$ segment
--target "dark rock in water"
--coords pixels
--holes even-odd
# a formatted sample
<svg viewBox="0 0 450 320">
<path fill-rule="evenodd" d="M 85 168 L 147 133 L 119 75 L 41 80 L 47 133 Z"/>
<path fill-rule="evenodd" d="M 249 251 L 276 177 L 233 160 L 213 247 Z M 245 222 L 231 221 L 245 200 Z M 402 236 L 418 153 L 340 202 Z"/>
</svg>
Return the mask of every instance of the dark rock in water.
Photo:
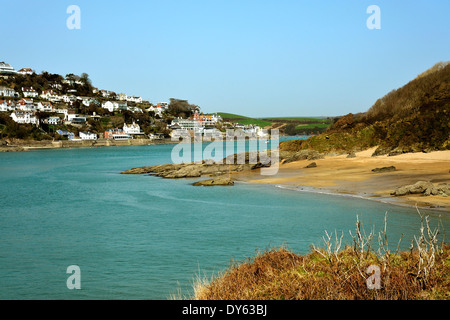
<svg viewBox="0 0 450 320">
<path fill-rule="evenodd" d="M 317 166 L 316 162 L 313 162 L 311 163 L 304 168 L 312 168 L 317 167 Z"/>
<path fill-rule="evenodd" d="M 387 172 L 396 171 L 396 167 L 394 166 L 390 166 L 388 167 L 384 167 L 372 169 L 372 171 L 376 173 L 380 173 Z"/>
<path fill-rule="evenodd" d="M 199 181 L 192 184 L 194 186 L 230 186 L 234 185 L 234 182 L 232 180 L 223 178 L 215 178 L 217 179 L 213 179 L 203 180 Z"/>
<path fill-rule="evenodd" d="M 348 158 L 355 158 L 356 156 L 357 155 L 353 152 L 352 152 L 348 154 L 347 157 Z"/>
</svg>

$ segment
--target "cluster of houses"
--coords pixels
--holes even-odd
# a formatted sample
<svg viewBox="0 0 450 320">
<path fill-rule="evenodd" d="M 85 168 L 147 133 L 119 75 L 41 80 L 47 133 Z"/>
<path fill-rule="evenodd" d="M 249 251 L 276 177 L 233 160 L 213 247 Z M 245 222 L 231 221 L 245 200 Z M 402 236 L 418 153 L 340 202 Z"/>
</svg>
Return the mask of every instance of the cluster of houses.
<svg viewBox="0 0 450 320">
<path fill-rule="evenodd" d="M 118 140 L 126 140 L 131 139 L 135 137 L 141 137 L 145 135 L 141 130 L 139 125 L 133 122 L 132 124 L 124 124 L 123 128 L 121 129 L 118 128 L 106 130 L 105 132 L 100 134 L 100 137 L 97 133 L 87 132 L 79 132 L 79 136 L 77 136 L 72 132 L 65 130 L 57 130 L 56 132 L 61 136 L 66 137 L 70 140 L 73 141 L 92 140 L 96 140 L 100 138 L 107 139 Z"/>
<path fill-rule="evenodd" d="M 84 84 L 82 79 L 78 76 L 72 74 L 65 77 L 61 83 L 54 83 L 50 86 L 54 89 L 39 91 L 32 87 L 23 87 L 18 91 L 12 88 L 0 86 L 0 111 L 9 112 L 12 119 L 18 123 L 39 125 L 40 122 L 56 125 L 61 124 L 85 124 L 90 117 L 98 120 L 100 117 L 94 114 L 90 116 L 81 116 L 75 113 L 71 108 L 77 100 L 80 106 L 84 106 L 88 107 L 92 105 L 100 106 L 111 112 L 127 110 L 131 112 L 143 112 L 143 110 L 135 105 L 144 103 L 142 97 L 132 96 L 122 93 L 118 95 L 111 91 L 94 89 L 92 93 L 110 100 L 101 103 L 94 97 L 89 97 L 77 95 L 77 90 L 73 88 L 66 90 L 64 95 L 57 92 L 62 90 L 64 84 L 71 86 Z M 35 72 L 30 68 L 23 68 L 17 71 L 9 64 L 4 62 L 0 62 L 0 78 L 7 78 L 12 75 L 18 74 L 25 75 L 31 75 Z M 168 103 L 161 103 L 155 107 L 147 102 L 149 107 L 147 111 L 152 111 L 161 116 L 163 112 L 167 110 Z M 45 119 L 38 119 L 36 113 L 37 111 L 56 113 L 57 115 L 52 116 Z"/>
<path fill-rule="evenodd" d="M 85 124 L 89 118 L 77 115 L 74 110 L 66 108 L 57 108 L 49 101 L 44 101 L 34 102 L 32 98 L 23 98 L 18 101 L 6 100 L 0 100 L 0 111 L 9 111 L 11 112 L 10 116 L 15 122 L 23 124 L 32 124 L 37 125 L 41 122 L 54 125 L 63 124 Z M 39 111 L 59 114 L 59 116 L 53 116 L 43 119 L 39 119 L 35 113 Z M 88 117 L 96 118 L 98 116 L 94 115 Z"/>
<path fill-rule="evenodd" d="M 222 123 L 223 125 L 223 120 L 221 116 L 217 114 L 200 114 L 199 112 L 195 112 L 192 116 L 187 119 L 179 118 L 173 119 L 169 126 L 172 130 L 172 136 L 177 135 L 180 131 L 178 130 L 186 130 L 189 132 L 196 134 L 200 134 L 207 137 L 213 137 L 224 136 L 217 128 L 217 124 Z M 262 138 L 267 137 L 267 132 L 260 127 L 252 124 L 247 125 L 237 124 L 230 124 L 230 128 L 236 129 L 244 135 L 256 138 L 260 137 Z"/>
<path fill-rule="evenodd" d="M 159 102 L 155 106 L 137 96 L 129 96 L 123 93 L 117 94 L 112 91 L 93 89 L 93 97 L 79 96 L 74 86 L 83 84 L 82 79 L 78 76 L 70 74 L 60 83 L 51 84 L 52 89 L 39 92 L 34 87 L 22 87 L 19 92 L 11 88 L 0 86 L 0 111 L 9 112 L 13 121 L 22 124 L 32 124 L 38 126 L 42 123 L 53 125 L 69 125 L 82 127 L 91 118 L 98 121 L 101 117 L 95 114 L 89 115 L 80 115 L 75 112 L 73 106 L 78 101 L 77 105 L 89 107 L 93 105 L 104 108 L 110 112 L 122 112 L 126 110 L 133 113 L 152 112 L 154 116 L 163 118 L 163 114 L 168 112 L 169 106 L 168 102 Z M 218 124 L 224 124 L 222 118 L 216 114 L 201 114 L 199 107 L 192 116 L 186 119 L 180 118 L 173 119 L 171 123 L 166 126 L 174 132 L 181 130 L 186 130 L 191 133 L 200 133 L 206 136 L 222 135 L 217 128 Z M 79 132 L 77 137 L 74 133 L 64 130 L 56 130 L 58 134 L 72 140 L 96 140 L 100 138 L 120 140 L 144 136 L 138 124 L 133 123 L 124 125 L 122 129 L 117 128 L 109 130 L 103 133 Z M 17 71 L 10 65 L 4 62 L 0 62 L 0 78 L 7 78 L 11 75 L 17 74 L 26 75 L 31 75 L 35 72 L 30 68 L 23 68 Z M 239 128 L 246 134 L 252 136 L 263 136 L 263 130 L 257 126 L 251 125 L 245 126 L 233 125 L 234 128 Z M 53 114 L 40 120 L 38 115 L 42 117 L 38 112 L 47 112 Z M 156 139 L 160 138 L 162 134 L 150 135 L 150 138 Z M 63 83 L 71 86 L 63 92 Z"/>
</svg>

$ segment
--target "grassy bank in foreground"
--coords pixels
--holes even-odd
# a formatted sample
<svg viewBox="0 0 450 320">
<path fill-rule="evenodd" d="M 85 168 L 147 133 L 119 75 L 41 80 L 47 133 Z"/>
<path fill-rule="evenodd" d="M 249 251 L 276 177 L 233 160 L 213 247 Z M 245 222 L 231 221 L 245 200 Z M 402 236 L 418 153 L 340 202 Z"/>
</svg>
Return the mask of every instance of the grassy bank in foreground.
<svg viewBox="0 0 450 320">
<path fill-rule="evenodd" d="M 386 228 L 378 234 L 378 240 L 373 232 L 366 234 L 358 220 L 353 240 L 353 245 L 340 249 L 342 239 L 341 235 L 326 234 L 324 241 L 325 247 L 320 249 L 312 246 L 311 253 L 304 256 L 298 255 L 284 248 L 273 249 L 259 254 L 245 262 L 233 264 L 222 274 L 209 281 L 198 278 L 194 285 L 194 299 L 203 300 L 338 300 L 396 300 L 401 299 L 418 300 L 422 299 L 429 300 L 435 299 L 444 300 L 450 299 L 450 246 L 438 242 L 439 229 L 431 230 L 427 217 L 423 221 L 419 236 L 414 238 L 414 247 L 408 252 L 390 251 L 386 235 Z M 379 240 L 379 249 L 375 250 L 371 242 Z"/>
</svg>

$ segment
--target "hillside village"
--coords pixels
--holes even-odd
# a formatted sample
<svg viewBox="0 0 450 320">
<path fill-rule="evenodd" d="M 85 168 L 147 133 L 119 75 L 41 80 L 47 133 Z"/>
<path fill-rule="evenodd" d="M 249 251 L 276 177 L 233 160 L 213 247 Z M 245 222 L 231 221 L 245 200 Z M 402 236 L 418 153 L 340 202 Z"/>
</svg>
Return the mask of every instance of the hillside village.
<svg viewBox="0 0 450 320">
<path fill-rule="evenodd" d="M 263 135 L 263 129 L 255 125 L 241 125 L 237 123 L 226 122 L 217 114 L 202 114 L 200 106 L 189 104 L 187 100 L 172 99 L 168 102 L 151 103 L 140 97 L 97 88 L 93 86 L 87 74 L 78 75 L 68 74 L 64 77 L 57 74 L 52 74 L 44 71 L 38 74 L 30 68 L 22 68 L 17 71 L 8 63 L 0 62 L 0 138 L 9 138 L 43 140 L 94 140 L 101 139 L 124 140 L 137 138 L 153 140 L 167 138 L 180 129 L 211 136 L 225 134 L 225 129 L 241 129 L 246 135 L 255 137 Z"/>
</svg>

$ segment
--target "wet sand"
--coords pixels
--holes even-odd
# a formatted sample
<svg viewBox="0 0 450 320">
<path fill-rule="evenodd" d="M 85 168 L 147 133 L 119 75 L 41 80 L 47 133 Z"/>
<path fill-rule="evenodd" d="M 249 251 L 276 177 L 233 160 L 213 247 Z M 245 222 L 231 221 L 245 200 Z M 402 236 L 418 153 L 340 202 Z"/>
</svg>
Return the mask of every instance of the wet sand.
<svg viewBox="0 0 450 320">
<path fill-rule="evenodd" d="M 280 165 L 278 174 L 270 176 L 261 176 L 259 170 L 234 173 L 231 177 L 238 181 L 273 184 L 295 189 L 346 195 L 352 195 L 374 200 L 389 202 L 396 204 L 438 209 L 450 213 L 450 197 L 436 196 L 411 195 L 396 197 L 389 195 L 398 187 L 413 184 L 419 181 L 430 181 L 435 184 L 444 183 L 450 184 L 450 151 L 439 151 L 428 153 L 410 153 L 393 156 L 384 156 L 370 157 L 376 148 L 368 150 L 356 153 L 356 157 L 348 159 L 346 155 L 330 157 L 313 161 L 309 160 L 298 161 Z M 373 168 L 396 166 L 396 171 L 380 173 L 371 172 Z M 312 162 L 316 162 L 317 167 L 311 168 L 304 168 Z"/>
</svg>

